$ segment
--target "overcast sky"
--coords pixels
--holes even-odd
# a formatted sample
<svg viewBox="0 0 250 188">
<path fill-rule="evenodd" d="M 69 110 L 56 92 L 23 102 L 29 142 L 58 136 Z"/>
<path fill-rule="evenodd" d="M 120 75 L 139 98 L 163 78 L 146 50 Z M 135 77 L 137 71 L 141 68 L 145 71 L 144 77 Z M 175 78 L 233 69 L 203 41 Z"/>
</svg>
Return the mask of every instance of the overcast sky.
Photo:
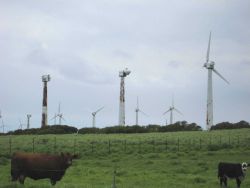
<svg viewBox="0 0 250 188">
<path fill-rule="evenodd" d="M 214 124 L 225 121 L 236 122 L 243 120 L 250 122 L 250 0 L 244 0 L 98 0 L 36 0 L 0 0 L 0 107 L 5 125 L 7 130 L 17 129 L 19 125 L 19 119 L 26 124 L 26 114 L 32 114 L 31 127 L 41 127 L 42 97 L 43 84 L 41 78 L 42 74 L 50 74 L 52 79 L 48 84 L 48 111 L 50 120 L 57 111 L 59 102 L 61 102 L 61 110 L 66 120 L 65 124 L 71 125 L 79 128 L 92 126 L 92 118 L 90 112 L 104 106 L 106 107 L 96 115 L 96 126 L 101 127 L 117 125 L 118 121 L 120 80 L 118 72 L 126 67 L 132 72 L 125 80 L 126 124 L 130 125 L 135 124 L 135 117 L 136 97 L 138 96 L 141 110 L 150 116 L 139 115 L 139 124 L 145 125 L 152 124 L 163 124 L 170 119 L 168 115 L 161 115 L 171 106 L 173 94 L 175 106 L 184 116 L 174 113 L 174 121 L 186 120 L 190 123 L 195 122 L 204 128 L 206 119 L 207 77 L 207 69 L 203 68 L 207 49 L 209 32 L 212 31 L 212 35 L 210 59 L 215 61 L 215 68 L 230 82 L 230 86 L 217 76 L 213 74 L 214 104 Z"/>
</svg>

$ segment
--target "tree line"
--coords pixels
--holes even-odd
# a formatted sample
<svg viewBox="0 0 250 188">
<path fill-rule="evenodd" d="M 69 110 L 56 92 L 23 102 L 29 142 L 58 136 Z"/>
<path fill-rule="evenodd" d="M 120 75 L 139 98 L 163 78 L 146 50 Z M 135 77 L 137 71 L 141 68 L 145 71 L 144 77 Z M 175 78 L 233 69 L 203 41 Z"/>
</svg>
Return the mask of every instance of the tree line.
<svg viewBox="0 0 250 188">
<path fill-rule="evenodd" d="M 4 134 L 7 135 L 15 135 L 32 134 L 36 135 L 49 134 L 74 134 L 72 133 L 79 134 L 105 134 L 122 133 L 126 134 L 135 133 L 144 133 L 161 132 L 165 132 L 188 131 L 202 131 L 202 130 L 201 126 L 200 126 L 195 123 L 188 123 L 185 121 L 179 121 L 175 123 L 170 125 L 162 126 L 154 124 L 150 124 L 146 126 L 133 125 L 131 126 L 110 126 L 102 128 L 91 127 L 87 127 L 79 129 L 76 128 L 71 126 L 65 125 L 57 125 L 49 126 L 42 128 L 37 128 L 25 129 L 23 130 L 19 129 L 14 131 L 10 131 Z M 236 123 L 222 122 L 217 124 L 211 127 L 211 130 L 232 129 L 245 128 L 250 128 L 250 124 L 245 121 L 241 121 Z M 0 133 L 1 136 L 4 133 Z"/>
</svg>

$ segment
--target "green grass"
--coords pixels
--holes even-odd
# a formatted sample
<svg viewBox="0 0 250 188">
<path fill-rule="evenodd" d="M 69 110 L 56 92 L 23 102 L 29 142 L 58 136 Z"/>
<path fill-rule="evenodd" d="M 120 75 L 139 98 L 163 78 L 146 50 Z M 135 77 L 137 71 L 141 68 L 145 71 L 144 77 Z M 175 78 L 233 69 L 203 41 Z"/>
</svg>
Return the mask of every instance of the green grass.
<svg viewBox="0 0 250 188">
<path fill-rule="evenodd" d="M 116 184 L 118 188 L 160 188 L 169 187 L 173 188 L 177 187 L 192 188 L 210 188 L 219 187 L 219 182 L 217 176 L 217 166 L 219 161 L 238 162 L 250 162 L 250 129 L 240 129 L 242 130 L 199 132 L 156 133 L 144 134 L 131 134 L 93 135 L 46 135 L 0 136 L 0 187 L 18 188 L 22 186 L 17 183 L 10 182 L 10 153 L 17 151 L 33 151 L 33 137 L 34 139 L 34 151 L 46 153 L 59 153 L 63 151 L 75 152 L 80 154 L 80 159 L 74 161 L 73 165 L 69 168 L 61 181 L 57 183 L 55 187 L 76 188 L 76 187 L 97 188 L 108 188 L 112 187 L 113 175 L 114 168 L 117 172 L 116 179 Z M 46 188 L 51 187 L 49 180 L 34 180 L 27 178 L 25 182 L 25 187 L 30 188 L 35 187 Z M 250 187 L 250 180 L 247 176 L 241 187 L 243 188 Z M 235 180 L 229 180 L 229 187 L 236 187 Z M 10 139 L 11 141 L 11 150 L 10 147 Z"/>
</svg>

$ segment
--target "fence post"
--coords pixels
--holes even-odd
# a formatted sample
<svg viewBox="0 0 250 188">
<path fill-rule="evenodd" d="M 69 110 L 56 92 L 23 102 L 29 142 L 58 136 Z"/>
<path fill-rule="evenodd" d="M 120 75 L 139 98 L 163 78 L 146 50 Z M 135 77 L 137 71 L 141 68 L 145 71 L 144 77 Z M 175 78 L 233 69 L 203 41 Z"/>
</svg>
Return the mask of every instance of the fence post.
<svg viewBox="0 0 250 188">
<path fill-rule="evenodd" d="M 200 143 L 199 141 L 200 145 L 199 149 L 201 150 L 202 142 L 201 144 L 202 141 L 200 137 Z"/>
<path fill-rule="evenodd" d="M 167 152 L 168 150 L 168 141 L 166 137 L 165 144 L 165 148 Z"/>
<path fill-rule="evenodd" d="M 177 142 L 178 146 L 178 153 L 179 151 L 179 137 L 178 140 L 178 144 Z"/>
<path fill-rule="evenodd" d="M 76 152 L 76 139 L 74 139 L 74 156 Z"/>
<path fill-rule="evenodd" d="M 35 138 L 33 136 L 32 142 L 33 146 L 32 148 L 33 154 L 35 149 L 34 142 Z"/>
<path fill-rule="evenodd" d="M 127 146 L 126 139 L 124 142 L 125 147 L 124 145 L 124 150 L 126 153 Z"/>
<path fill-rule="evenodd" d="M 139 153 L 141 153 L 141 141 L 139 139 Z"/>
<path fill-rule="evenodd" d="M 92 140 L 91 145 L 92 154 L 94 151 L 94 145 L 93 147 L 94 144 Z"/>
<path fill-rule="evenodd" d="M 56 146 L 57 142 L 56 137 L 54 137 L 54 153 L 56 153 Z"/>
<path fill-rule="evenodd" d="M 153 152 L 155 152 L 155 140 L 153 140 Z"/>
<path fill-rule="evenodd" d="M 11 157 L 12 149 L 12 141 L 10 136 L 9 138 L 9 154 Z"/>
<path fill-rule="evenodd" d="M 111 147 L 110 149 L 111 145 L 110 140 L 109 141 L 109 155 L 111 152 Z"/>
</svg>

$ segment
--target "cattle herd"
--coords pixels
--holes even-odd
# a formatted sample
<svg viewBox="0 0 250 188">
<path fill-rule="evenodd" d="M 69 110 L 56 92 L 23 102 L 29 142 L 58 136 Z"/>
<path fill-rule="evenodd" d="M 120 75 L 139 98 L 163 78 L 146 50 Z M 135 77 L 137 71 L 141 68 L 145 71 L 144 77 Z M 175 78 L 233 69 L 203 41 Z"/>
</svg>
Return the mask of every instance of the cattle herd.
<svg viewBox="0 0 250 188">
<path fill-rule="evenodd" d="M 66 169 L 72 165 L 72 159 L 77 158 L 77 155 L 72 155 L 68 153 L 61 153 L 60 155 L 56 155 L 33 153 L 29 153 L 19 152 L 13 154 L 11 161 L 11 173 L 12 181 L 18 181 L 23 185 L 26 177 L 31 178 L 35 180 L 42 179 L 50 179 L 51 185 L 55 185 L 57 181 L 60 181 L 65 173 Z M 220 181 L 220 185 L 227 187 L 227 179 L 236 179 L 237 187 L 239 188 L 242 182 L 246 175 L 246 170 L 249 165 L 244 162 L 241 164 L 228 163 L 220 162 L 218 165 L 218 177 Z"/>
</svg>

